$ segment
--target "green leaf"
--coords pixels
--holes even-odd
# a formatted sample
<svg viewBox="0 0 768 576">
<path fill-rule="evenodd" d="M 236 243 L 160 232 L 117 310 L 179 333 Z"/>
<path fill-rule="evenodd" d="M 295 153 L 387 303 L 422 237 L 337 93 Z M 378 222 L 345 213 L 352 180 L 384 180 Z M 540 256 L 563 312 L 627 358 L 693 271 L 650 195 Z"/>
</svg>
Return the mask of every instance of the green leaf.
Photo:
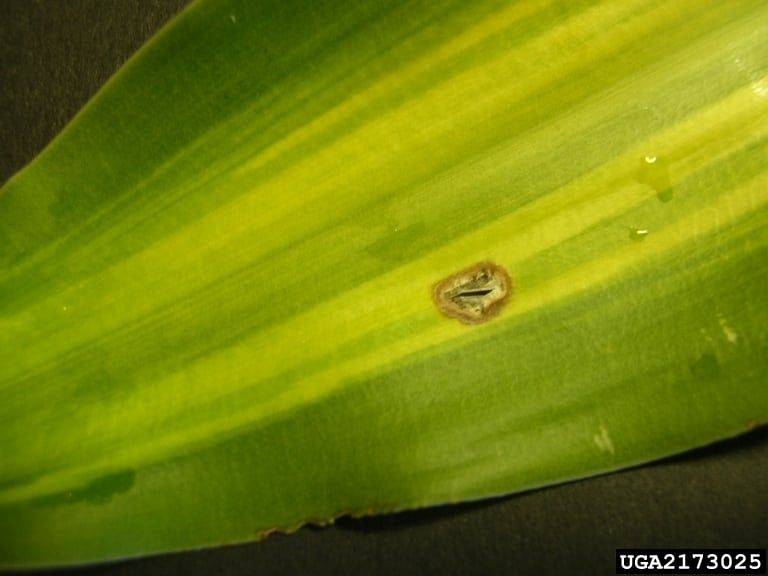
<svg viewBox="0 0 768 576">
<path fill-rule="evenodd" d="M 243 541 L 343 514 L 375 513 L 499 495 L 636 465 L 742 432 L 768 421 L 767 361 L 768 7 L 760 0 L 456 2 L 441 0 L 383 3 L 205 0 L 196 2 L 138 53 L 40 156 L 0 190 L 0 567 L 73 564 Z M 470 325 L 440 312 L 436 285 L 482 262 L 503 280 L 470 283 L 455 305 L 474 307 L 510 278 L 502 308 Z"/>
</svg>

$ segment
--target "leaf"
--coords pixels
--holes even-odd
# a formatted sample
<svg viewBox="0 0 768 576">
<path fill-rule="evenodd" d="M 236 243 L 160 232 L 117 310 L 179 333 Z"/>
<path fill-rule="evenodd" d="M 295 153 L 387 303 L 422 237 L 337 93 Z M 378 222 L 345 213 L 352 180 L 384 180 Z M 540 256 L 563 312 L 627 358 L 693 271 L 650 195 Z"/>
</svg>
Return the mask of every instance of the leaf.
<svg viewBox="0 0 768 576">
<path fill-rule="evenodd" d="M 205 0 L 195 3 L 135 56 L 44 153 L 0 190 L 0 565 L 6 567 L 74 564 L 242 541 L 342 514 L 377 513 L 509 493 L 635 465 L 743 432 L 768 420 L 766 385 L 766 134 L 768 130 L 768 8 L 761 2 L 448 2 L 357 3 Z M 500 285 L 506 287 L 495 314 L 471 325 L 441 313 L 435 287 L 480 263 L 498 272 L 495 283 L 456 280 L 470 309 Z"/>
</svg>

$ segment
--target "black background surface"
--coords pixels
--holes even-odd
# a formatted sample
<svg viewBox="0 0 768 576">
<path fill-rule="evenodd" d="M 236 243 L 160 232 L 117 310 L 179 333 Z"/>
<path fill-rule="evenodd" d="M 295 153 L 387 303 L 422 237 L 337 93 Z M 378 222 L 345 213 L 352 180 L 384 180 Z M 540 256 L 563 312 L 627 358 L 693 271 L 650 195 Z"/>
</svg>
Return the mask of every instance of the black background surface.
<svg viewBox="0 0 768 576">
<path fill-rule="evenodd" d="M 768 542 L 768 429 L 763 428 L 748 435 L 642 468 L 500 499 L 357 520 L 343 519 L 330 528 L 306 528 L 291 536 L 274 535 L 259 543 L 134 560 L 70 570 L 74 573 L 91 575 L 178 574 L 198 575 L 349 574 L 613 574 L 615 547 L 767 546 Z M 22 168 L 55 136 L 97 90 L 139 46 L 186 4 L 186 0 L 0 0 L 0 183 Z"/>
</svg>

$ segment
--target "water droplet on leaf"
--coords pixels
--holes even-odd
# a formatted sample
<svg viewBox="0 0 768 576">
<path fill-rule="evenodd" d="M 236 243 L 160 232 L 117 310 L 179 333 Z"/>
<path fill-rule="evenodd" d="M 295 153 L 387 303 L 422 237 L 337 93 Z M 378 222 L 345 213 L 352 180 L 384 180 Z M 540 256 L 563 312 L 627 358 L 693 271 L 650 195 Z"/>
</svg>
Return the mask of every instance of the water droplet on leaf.
<svg viewBox="0 0 768 576">
<path fill-rule="evenodd" d="M 640 228 L 630 227 L 629 232 L 629 238 L 634 241 L 639 241 L 644 239 L 649 234 L 649 230 L 644 228 Z"/>
<path fill-rule="evenodd" d="M 662 157 L 652 154 L 648 154 L 641 158 L 637 177 L 638 181 L 651 187 L 656 191 L 657 197 L 661 202 L 669 202 L 673 197 L 673 191 L 670 179 L 668 162 Z"/>
</svg>

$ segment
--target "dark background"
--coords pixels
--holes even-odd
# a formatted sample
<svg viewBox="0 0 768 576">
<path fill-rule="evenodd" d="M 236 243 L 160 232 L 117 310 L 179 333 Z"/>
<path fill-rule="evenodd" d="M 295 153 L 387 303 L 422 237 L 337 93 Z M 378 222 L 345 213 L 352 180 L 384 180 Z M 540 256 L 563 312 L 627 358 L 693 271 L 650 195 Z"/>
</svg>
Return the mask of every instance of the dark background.
<svg viewBox="0 0 768 576">
<path fill-rule="evenodd" d="M 234 575 L 257 574 L 473 574 L 504 573 L 525 575 L 613 573 L 615 547 L 750 546 L 765 547 L 768 543 L 768 429 L 762 428 L 742 437 L 641 468 L 500 499 L 357 520 L 343 519 L 328 528 L 306 528 L 291 536 L 276 535 L 258 543 L 134 560 L 70 571 L 90 575 L 179 574 Z M 34 158 L 134 51 L 188 2 L 179 0 L 0 0 L 0 184 Z"/>
</svg>

